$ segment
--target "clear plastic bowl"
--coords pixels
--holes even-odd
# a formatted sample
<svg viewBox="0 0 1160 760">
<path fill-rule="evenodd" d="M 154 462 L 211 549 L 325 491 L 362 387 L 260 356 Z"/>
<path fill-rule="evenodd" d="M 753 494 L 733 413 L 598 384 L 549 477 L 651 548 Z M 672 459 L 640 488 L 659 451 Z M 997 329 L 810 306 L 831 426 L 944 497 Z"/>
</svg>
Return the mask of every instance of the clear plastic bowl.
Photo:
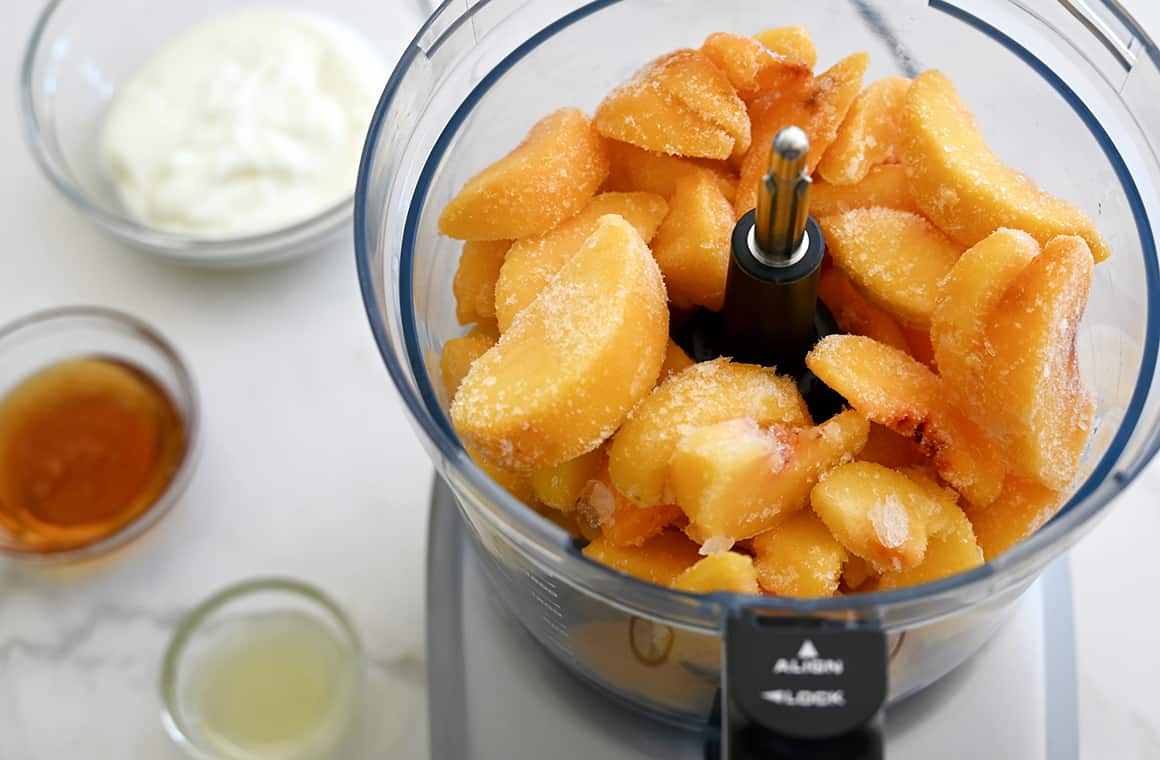
<svg viewBox="0 0 1160 760">
<path fill-rule="evenodd" d="M 836 620 L 879 628 L 891 634 L 889 697 L 893 702 L 933 682 L 977 651 L 1043 567 L 1076 541 L 1149 461 L 1158 448 L 1156 378 L 1158 276 L 1154 220 L 1160 219 L 1158 148 L 1160 76 L 1156 46 L 1113 2 L 1045 2 L 1034 12 L 1015 0 L 754 2 L 743 0 L 595 0 L 445 2 L 405 53 L 384 93 L 366 144 L 355 205 L 357 259 L 367 313 L 383 358 L 438 469 L 454 491 L 486 559 L 492 586 L 531 633 L 576 673 L 658 717 L 686 724 L 706 719 L 720 684 L 721 630 L 726 615 L 743 608 L 767 614 Z M 949 579 L 901 590 L 814 600 L 716 594 L 699 598 L 640 582 L 585 560 L 565 533 L 515 500 L 471 462 L 450 427 L 435 358 L 446 340 L 460 334 L 450 287 L 461 245 L 437 234 L 438 212 L 467 179 L 515 145 L 533 122 L 558 106 L 575 105 L 591 111 L 609 90 L 662 51 L 699 44 L 708 33 L 721 30 L 745 33 L 795 23 L 809 28 L 819 48 L 820 69 L 857 49 L 874 57 L 866 81 L 939 67 L 957 84 L 995 150 L 1047 189 L 1071 200 L 1093 217 L 1115 253 L 1098 268 L 1079 343 L 1082 371 L 1097 400 L 1097 422 L 1074 497 L 1048 525 L 994 561 Z"/>
<path fill-rule="evenodd" d="M 353 195 L 307 219 L 269 232 L 231 238 L 203 238 L 152 228 L 127 215 L 99 164 L 97 146 L 105 112 L 121 84 L 165 42 L 205 19 L 254 5 L 243 0 L 204 0 L 194 3 L 160 3 L 150 0 L 108 0 L 97 4 L 83 0 L 52 0 L 38 18 L 25 52 L 21 76 L 21 100 L 26 141 L 39 165 L 61 194 L 100 229 L 137 248 L 192 265 L 215 267 L 255 266 L 315 251 L 348 234 L 353 204 Z M 389 63 L 430 10 L 430 0 L 384 0 L 378 3 L 355 0 L 280 0 L 279 7 L 322 15 L 357 30 L 381 50 L 385 62 Z"/>
</svg>

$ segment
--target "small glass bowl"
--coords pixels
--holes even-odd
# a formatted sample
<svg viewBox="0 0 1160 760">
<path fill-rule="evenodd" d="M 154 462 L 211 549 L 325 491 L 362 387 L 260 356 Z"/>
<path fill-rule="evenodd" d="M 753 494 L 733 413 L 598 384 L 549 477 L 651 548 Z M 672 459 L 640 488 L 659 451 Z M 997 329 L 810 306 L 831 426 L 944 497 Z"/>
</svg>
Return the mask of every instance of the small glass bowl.
<svg viewBox="0 0 1160 760">
<path fill-rule="evenodd" d="M 94 558 L 120 548 L 148 531 L 176 504 L 192 477 L 197 457 L 201 427 L 199 401 L 193 378 L 186 364 L 173 345 L 152 327 L 130 315 L 102 307 L 72 306 L 36 312 L 0 327 L 0 398 L 4 398 L 11 388 L 40 370 L 60 362 L 87 356 L 119 360 L 145 373 L 164 390 L 181 416 L 185 429 L 185 447 L 181 460 L 168 485 L 142 513 L 111 535 L 77 548 L 50 550 L 29 547 L 0 529 L 0 554 L 36 562 L 60 563 Z"/>
<path fill-rule="evenodd" d="M 259 578 L 233 585 L 215 594 L 193 609 L 180 623 L 165 653 L 161 675 L 162 721 L 170 738 L 196 760 L 260 760 L 262 756 L 240 750 L 235 755 L 209 741 L 199 727 L 200 722 L 190 684 L 212 650 L 237 625 L 245 625 L 246 619 L 270 614 L 293 613 L 303 615 L 324 626 L 345 650 L 350 688 L 343 693 L 345 714 L 337 725 L 344 729 L 333 734 L 331 744 L 303 749 L 303 755 L 291 750 L 280 751 L 276 756 L 280 760 L 309 760 L 342 756 L 339 750 L 350 741 L 358 721 L 363 692 L 364 659 L 359 638 L 349 619 L 335 602 L 317 588 L 296 580 L 280 578 Z"/>
<path fill-rule="evenodd" d="M 103 116 L 118 89 L 150 55 L 170 39 L 207 18 L 252 6 L 247 0 L 204 0 L 194 3 L 159 3 L 154 0 L 51 0 L 37 21 L 24 55 L 20 87 L 25 137 L 34 157 L 56 189 L 97 227 L 130 245 L 192 265 L 218 268 L 261 265 L 316 251 L 350 234 L 355 176 L 351 177 L 351 196 L 303 221 L 263 233 L 230 238 L 204 238 L 156 229 L 128 216 L 99 163 L 98 145 Z M 357 30 L 385 52 L 384 63 L 388 69 L 431 8 L 429 0 L 386 0 L 377 3 L 360 0 L 281 0 L 279 8 L 319 14 Z"/>
</svg>

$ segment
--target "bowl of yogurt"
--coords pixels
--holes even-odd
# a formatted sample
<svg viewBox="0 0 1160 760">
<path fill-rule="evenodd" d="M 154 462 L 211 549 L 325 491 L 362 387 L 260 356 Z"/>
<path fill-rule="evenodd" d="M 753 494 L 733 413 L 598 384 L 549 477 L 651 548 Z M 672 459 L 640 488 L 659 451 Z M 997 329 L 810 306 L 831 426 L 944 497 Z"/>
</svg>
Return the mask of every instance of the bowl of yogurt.
<svg viewBox="0 0 1160 760">
<path fill-rule="evenodd" d="M 394 61 L 429 11 L 427 0 L 276 0 L 267 6 L 221 0 L 188 4 L 158 3 L 147 0 L 110 0 L 96 6 L 83 0 L 53 0 L 40 15 L 24 57 L 21 86 L 25 133 L 35 159 L 65 198 L 103 230 L 133 246 L 193 265 L 224 267 L 262 264 L 319 250 L 349 235 L 358 165 L 367 128 Z"/>
</svg>

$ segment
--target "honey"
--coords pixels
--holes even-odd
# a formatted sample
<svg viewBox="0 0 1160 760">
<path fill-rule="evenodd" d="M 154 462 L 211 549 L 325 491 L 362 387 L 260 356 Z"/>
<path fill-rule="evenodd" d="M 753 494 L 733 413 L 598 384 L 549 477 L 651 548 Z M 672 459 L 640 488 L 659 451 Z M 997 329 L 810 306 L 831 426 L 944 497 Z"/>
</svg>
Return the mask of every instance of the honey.
<svg viewBox="0 0 1160 760">
<path fill-rule="evenodd" d="M 186 452 L 187 440 L 184 420 L 167 392 L 150 375 L 124 362 L 104 357 L 81 357 L 51 365 L 17 383 L 0 401 L 0 531 L 14 548 L 31 553 L 50 553 L 82 548 L 117 533 L 151 507 L 171 482 Z"/>
</svg>

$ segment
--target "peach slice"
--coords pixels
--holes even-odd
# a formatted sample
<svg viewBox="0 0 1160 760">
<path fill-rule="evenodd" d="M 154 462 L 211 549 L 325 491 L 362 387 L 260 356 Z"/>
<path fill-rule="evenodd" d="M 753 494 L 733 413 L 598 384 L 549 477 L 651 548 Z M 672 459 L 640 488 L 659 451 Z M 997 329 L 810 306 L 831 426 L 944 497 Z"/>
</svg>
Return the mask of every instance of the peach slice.
<svg viewBox="0 0 1160 760">
<path fill-rule="evenodd" d="M 809 413 L 794 381 L 767 368 L 719 359 L 693 365 L 662 383 L 637 406 L 613 439 L 609 451 L 609 467 L 612 484 L 635 503 L 648 505 L 664 503 L 670 460 L 679 440 L 690 427 L 743 418 L 751 419 L 760 424 L 810 425 Z"/>
<path fill-rule="evenodd" d="M 911 80 L 898 77 L 889 77 L 874 82 L 856 97 L 838 131 L 836 138 L 818 163 L 817 173 L 828 182 L 839 185 L 848 185 L 862 181 L 872 167 L 882 164 L 894 164 L 901 161 L 903 132 L 902 113 Z"/>
<path fill-rule="evenodd" d="M 534 125 L 523 142 L 510 153 L 469 180 L 443 211 L 438 222 L 441 234 L 464 240 L 511 240 L 542 234 L 581 210 L 598 189 L 608 172 L 608 161 L 603 142 L 583 112 L 573 108 L 565 108 L 548 115 Z"/>
<path fill-rule="evenodd" d="M 928 327 L 941 279 L 951 270 L 962 250 L 922 217 L 906 212 L 880 208 L 866 208 L 820 219 L 828 252 L 856 286 L 872 301 L 908 325 L 924 329 Z"/>
<path fill-rule="evenodd" d="M 441 377 L 447 399 L 453 399 L 462 381 L 475 361 L 495 345 L 498 337 L 488 334 L 487 330 L 475 327 L 466 335 L 448 340 L 444 345 L 440 360 Z"/>
<path fill-rule="evenodd" d="M 582 494 L 591 480 L 599 476 L 602 469 L 606 467 L 606 454 L 601 447 L 578 457 L 554 466 L 534 471 L 530 477 L 530 484 L 537 499 L 548 507 L 564 512 L 570 512 L 574 510 Z"/>
<path fill-rule="evenodd" d="M 974 412 L 975 403 L 988 379 L 983 376 L 988 351 L 984 343 L 984 332 L 986 321 L 1017 276 L 1039 252 L 1039 244 L 1025 232 L 1001 228 L 964 252 L 940 285 L 935 307 L 932 313 L 930 334 L 939 371 L 950 389 L 968 412 Z M 988 419 L 988 415 L 975 413 L 975 418 L 982 423 Z"/>
<path fill-rule="evenodd" d="M 904 352 L 862 336 L 833 335 L 822 339 L 806 358 L 807 366 L 824 382 L 870 419 L 905 437 L 915 439 L 932 459 L 940 476 L 973 504 L 984 505 L 994 501 L 1002 486 L 1005 467 L 998 450 L 987 434 L 947 400 L 941 379 L 929 369 Z"/>
<path fill-rule="evenodd" d="M 668 343 L 665 356 L 660 374 L 661 383 L 671 375 L 678 373 L 691 366 L 695 363 L 680 346 L 670 339 Z"/>
<path fill-rule="evenodd" d="M 518 241 L 509 249 L 493 287 L 494 311 L 501 331 L 506 331 L 517 316 L 556 275 L 596 229 L 598 220 L 606 214 L 618 214 L 631 224 L 646 243 L 652 239 L 668 210 L 668 204 L 660 196 L 642 192 L 624 193 L 607 192 L 597 196 L 578 214 L 544 235 Z"/>
<path fill-rule="evenodd" d="M 751 557 L 736 552 L 728 551 L 704 557 L 679 575 L 671 585 L 674 589 L 691 593 L 705 594 L 717 592 L 728 592 L 742 594 L 760 594 L 755 566 Z"/>
<path fill-rule="evenodd" d="M 934 370 L 938 370 L 930 331 L 911 327 L 904 325 L 903 330 L 906 338 L 910 355 L 920 362 Z"/>
<path fill-rule="evenodd" d="M 776 527 L 755 537 L 752 542 L 758 582 L 766 592 L 781 596 L 801 598 L 829 597 L 836 592 L 843 574 L 843 564 L 848 561 L 849 554 L 820 519 L 811 510 L 801 510 L 786 519 Z"/>
<path fill-rule="evenodd" d="M 495 291 L 500 269 L 504 262 L 504 257 L 511 243 L 503 240 L 499 241 L 465 241 L 453 282 L 453 293 L 456 300 L 456 314 L 460 325 L 496 318 Z"/>
<path fill-rule="evenodd" d="M 864 178 L 856 184 L 838 185 L 819 180 L 813 182 L 809 196 L 811 213 L 817 218 L 841 213 L 858 208 L 883 207 L 914 213 L 921 213 L 908 190 L 905 167 L 895 164 L 881 164 L 870 169 Z"/>
<path fill-rule="evenodd" d="M 812 67 L 773 52 L 754 38 L 728 33 L 713 33 L 705 41 L 701 50 L 718 68 L 722 70 L 743 100 L 750 100 L 763 93 L 786 88 L 800 86 L 811 78 Z"/>
<path fill-rule="evenodd" d="M 926 503 L 931 500 L 925 489 L 900 472 L 870 462 L 853 462 L 831 470 L 811 492 L 810 501 L 814 511 L 847 550 L 869 562 L 878 572 L 895 572 L 915 567 L 923 560 L 928 539 L 924 515 L 935 508 Z"/>
<path fill-rule="evenodd" d="M 999 439 L 1013 471 L 1038 480 L 1051 489 L 1064 489 L 1074 478 L 1093 423 L 1094 404 L 1080 376 L 1076 352 L 1076 336 L 1091 287 L 1093 264 L 1087 244 L 1076 236 L 1060 236 L 1049 241 L 1042 252 L 1023 268 L 987 321 L 985 336 L 990 356 L 984 371 L 983 396 L 988 418 L 1000 432 Z"/>
<path fill-rule="evenodd" d="M 606 191 L 646 192 L 670 198 L 679 180 L 691 176 L 703 174 L 710 176 L 731 203 L 735 196 L 737 180 L 725 162 L 671 156 L 642 149 L 628 143 L 615 140 L 607 140 L 606 145 L 610 161 L 610 172 L 603 186 Z"/>
<path fill-rule="evenodd" d="M 822 268 L 818 283 L 818 296 L 830 311 L 837 325 L 843 332 L 866 336 L 903 350 L 909 350 L 909 344 L 905 333 L 893 316 L 865 298 L 857 289 L 842 270 L 835 265 Z"/>
<path fill-rule="evenodd" d="M 862 80 L 869 63 L 869 55 L 858 53 L 842 60 L 826 71 L 801 86 L 767 93 L 751 103 L 749 110 L 752 126 L 752 145 L 742 162 L 737 195 L 734 206 L 735 216 L 739 218 L 755 206 L 758 184 L 767 171 L 773 136 L 784 126 L 795 125 L 803 129 L 809 137 L 810 145 L 806 168 L 807 173 L 812 173 L 821 157 L 835 138 L 839 127 L 861 86 Z"/>
<path fill-rule="evenodd" d="M 598 107 L 594 120 L 597 131 L 603 136 L 649 150 L 672 155 L 724 159 L 744 152 L 750 144 L 750 126 L 743 103 L 724 74 L 701 51 L 682 49 L 660 57 L 639 70 L 632 80 L 612 91 Z"/>
<path fill-rule="evenodd" d="M 651 248 L 664 276 L 670 301 L 679 308 L 702 306 L 717 312 L 722 307 L 730 254 L 730 243 L 734 224 L 732 206 L 711 178 L 703 174 L 680 180 L 671 198 L 669 212 L 660 226 Z"/>
<path fill-rule="evenodd" d="M 621 217 L 610 215 L 600 218 L 596 231 L 492 348 L 473 364 L 451 404 L 451 419 L 459 435 L 499 465 L 515 470 L 532 470 L 559 464 L 596 448 L 619 427 L 635 404 L 656 384 L 668 340 L 668 315 L 665 290 L 658 266 L 637 231 Z"/>
<path fill-rule="evenodd" d="M 998 556 L 1033 533 L 1049 521 L 1063 504 L 1063 493 L 1047 488 L 1035 480 L 1008 475 L 1001 493 L 993 504 L 983 509 L 970 509 L 968 515 L 979 545 L 988 561 Z"/>
<path fill-rule="evenodd" d="M 735 141 L 732 157 L 740 158 L 749 148 L 751 137 L 751 126 L 746 108 L 726 75 L 702 51 L 689 49 L 676 51 L 662 58 L 663 64 L 654 69 L 655 75 L 663 88 L 683 104 L 717 127 L 726 131 Z M 705 156 L 709 158 L 723 158 L 720 156 Z"/>
<path fill-rule="evenodd" d="M 815 67 L 817 60 L 817 52 L 811 37 L 805 28 L 800 26 L 791 26 L 768 29 L 753 36 L 756 40 L 769 50 L 793 63 L 802 65 L 811 70 Z"/>
<path fill-rule="evenodd" d="M 916 567 L 899 571 L 883 573 L 878 580 L 877 589 L 890 590 L 935 581 L 970 569 L 983 563 L 984 557 L 970 524 L 964 515 L 955 528 L 941 535 L 929 537 L 924 558 Z"/>
<path fill-rule="evenodd" d="M 478 467 L 494 481 L 520 502 L 533 507 L 536 503 L 536 499 L 529 480 L 525 473 L 515 472 L 496 464 L 471 447 L 466 445 L 465 450 Z"/>
<path fill-rule="evenodd" d="M 658 585 L 669 586 L 685 571 L 701 559 L 698 546 L 678 530 L 668 530 L 638 546 L 617 546 L 600 537 L 590 542 L 583 550 L 583 554 L 590 559 L 610 567 L 620 572 Z"/>
<path fill-rule="evenodd" d="M 926 216 L 963 246 L 972 246 L 1002 226 L 1027 231 L 1042 245 L 1057 235 L 1078 235 L 1086 240 L 1097 263 L 1107 258 L 1111 251 L 1089 217 L 1070 204 L 1041 190 L 1027 177 L 1005 164 L 989 149 L 971 113 L 948 78 L 933 69 L 917 76 L 907 94 L 904 110 L 904 161 L 908 174 L 911 193 Z"/>
<path fill-rule="evenodd" d="M 877 585 L 878 574 L 868 562 L 860 557 L 847 553 L 847 558 L 842 570 L 841 581 L 846 590 L 865 592 L 874 590 Z"/>
<path fill-rule="evenodd" d="M 671 459 L 669 478 L 675 500 L 689 518 L 688 534 L 704 543 L 712 539 L 734 541 L 754 536 L 774 527 L 782 518 L 808 505 L 810 491 L 825 471 L 851 458 L 865 445 L 869 424 L 861 414 L 847 410 L 817 427 L 797 430 L 777 425 L 765 432 L 751 420 L 739 419 L 693 428 L 680 439 Z"/>
<path fill-rule="evenodd" d="M 649 539 L 659 534 L 667 527 L 681 521 L 682 511 L 674 505 L 640 506 L 631 503 L 609 483 L 606 467 L 586 484 L 577 507 L 578 519 L 588 533 L 599 533 L 608 543 L 618 546 L 639 546 Z"/>
<path fill-rule="evenodd" d="M 898 434 L 888 428 L 871 422 L 867 442 L 857 457 L 861 461 L 874 462 L 890 468 L 900 468 L 924 463 L 926 458 L 918 444 L 911 439 Z"/>
<path fill-rule="evenodd" d="M 566 532 L 574 539 L 583 540 L 584 538 L 576 521 L 574 512 L 568 512 L 566 513 L 542 504 L 537 503 L 530 506 L 536 513 L 555 524 Z"/>
</svg>

